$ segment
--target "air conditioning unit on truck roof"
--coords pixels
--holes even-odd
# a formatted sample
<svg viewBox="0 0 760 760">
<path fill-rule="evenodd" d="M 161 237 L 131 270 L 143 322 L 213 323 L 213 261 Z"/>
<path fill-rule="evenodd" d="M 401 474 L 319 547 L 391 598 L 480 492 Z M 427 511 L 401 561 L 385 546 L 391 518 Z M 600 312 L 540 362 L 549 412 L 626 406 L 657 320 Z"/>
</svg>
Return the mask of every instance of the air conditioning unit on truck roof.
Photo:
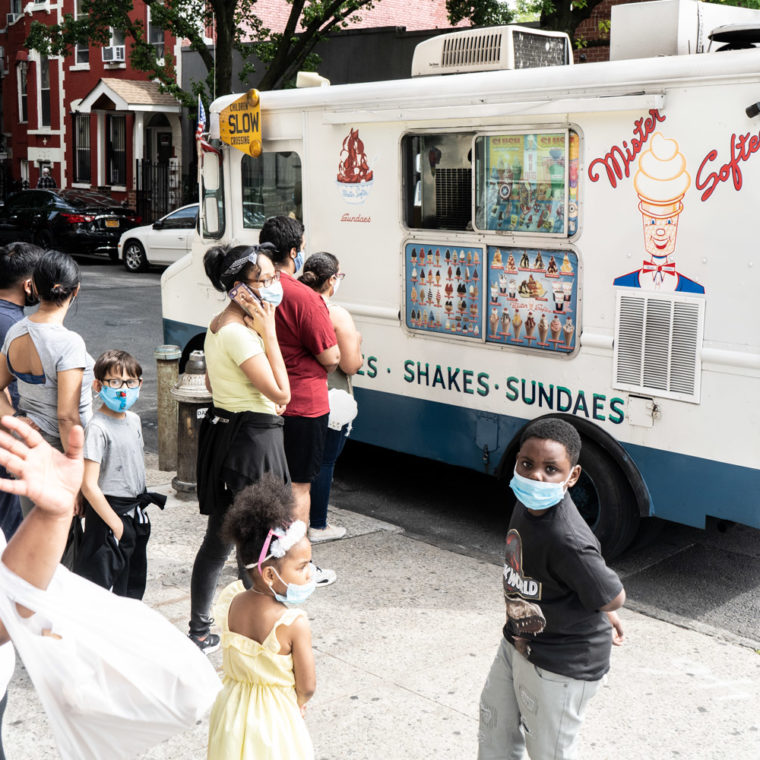
<svg viewBox="0 0 760 760">
<path fill-rule="evenodd" d="M 553 66 L 571 65 L 574 61 L 569 37 L 566 33 L 548 31 L 513 25 L 467 30 L 438 36 L 416 45 L 412 65 L 412 76 L 420 76 Z"/>
</svg>

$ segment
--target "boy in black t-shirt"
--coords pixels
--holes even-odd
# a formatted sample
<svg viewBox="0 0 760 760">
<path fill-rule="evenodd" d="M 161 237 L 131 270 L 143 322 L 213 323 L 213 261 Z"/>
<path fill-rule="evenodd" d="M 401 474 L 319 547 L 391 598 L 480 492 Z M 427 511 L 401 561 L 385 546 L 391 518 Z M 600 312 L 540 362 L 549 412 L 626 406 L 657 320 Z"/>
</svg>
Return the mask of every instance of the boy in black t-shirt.
<svg viewBox="0 0 760 760">
<path fill-rule="evenodd" d="M 531 760 L 569 760 L 577 755 L 577 738 L 584 710 L 609 668 L 611 645 L 623 642 L 623 629 L 615 611 L 625 603 L 625 592 L 617 575 L 604 563 L 597 540 L 577 510 L 567 491 L 579 478 L 580 435 L 569 423 L 552 418 L 537 421 L 528 426 L 522 435 L 511 487 L 518 498 L 507 533 L 503 582 L 507 615 L 504 636 L 481 695 L 478 760 L 520 760 L 526 747 Z"/>
</svg>

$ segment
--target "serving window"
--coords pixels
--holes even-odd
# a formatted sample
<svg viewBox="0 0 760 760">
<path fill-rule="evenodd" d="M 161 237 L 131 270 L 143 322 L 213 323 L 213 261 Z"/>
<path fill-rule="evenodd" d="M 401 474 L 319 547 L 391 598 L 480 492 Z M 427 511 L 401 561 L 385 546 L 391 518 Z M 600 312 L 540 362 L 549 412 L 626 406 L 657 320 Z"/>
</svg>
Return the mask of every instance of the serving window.
<svg viewBox="0 0 760 760">
<path fill-rule="evenodd" d="M 460 231 L 472 229 L 472 147 L 473 133 L 440 133 L 436 134 L 411 134 L 403 137 L 402 150 L 405 179 L 404 183 L 405 201 L 405 224 L 410 228 Z"/>
<path fill-rule="evenodd" d="M 572 237 L 578 230 L 579 184 L 579 134 L 571 129 L 556 129 L 549 131 L 528 131 L 481 134 L 470 132 L 407 134 L 402 141 L 404 181 L 404 219 L 407 228 L 523 234 L 530 236 L 564 238 Z"/>
</svg>

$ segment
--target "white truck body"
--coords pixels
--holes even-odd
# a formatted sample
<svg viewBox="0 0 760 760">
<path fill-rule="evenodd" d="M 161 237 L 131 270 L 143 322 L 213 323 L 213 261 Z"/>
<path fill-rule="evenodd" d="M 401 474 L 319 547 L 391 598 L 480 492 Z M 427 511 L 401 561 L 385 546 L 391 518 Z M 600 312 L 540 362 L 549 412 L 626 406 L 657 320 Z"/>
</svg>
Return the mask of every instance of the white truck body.
<svg viewBox="0 0 760 760">
<path fill-rule="evenodd" d="M 326 250 L 336 254 L 346 275 L 337 300 L 351 311 L 364 340 L 365 366 L 354 382 L 360 411 L 352 434 L 357 440 L 507 476 L 517 433 L 529 419 L 558 412 L 578 421 L 594 483 L 586 489 L 606 500 L 618 500 L 615 481 L 626 482 L 631 510 L 701 527 L 708 515 L 760 527 L 760 407 L 754 399 L 760 389 L 760 321 L 755 296 L 759 296 L 760 118 L 751 119 L 744 110 L 760 99 L 760 50 L 442 76 L 261 94 L 262 155 L 275 154 L 299 175 L 279 207 L 262 209 L 298 213 L 306 227 L 306 253 Z M 225 302 L 204 276 L 203 251 L 216 243 L 257 243 L 260 220 L 244 209 L 242 165 L 259 160 L 222 145 L 225 228 L 220 238 L 197 237 L 191 254 L 165 271 L 162 280 L 166 342 L 197 348 L 210 318 Z M 453 229 L 420 220 L 432 180 L 456 169 L 471 181 L 470 222 Z M 613 513 L 605 541 L 621 550 L 636 525 Z M 358 182 L 337 181 L 351 144 L 366 168 Z M 211 140 L 219 112 L 239 96 L 220 97 L 211 107 Z M 666 256 L 656 256 L 660 227 Z M 462 272 L 447 273 L 452 254 Z M 591 505 L 590 522 L 603 520 Z M 518 270 L 506 266 L 511 252 Z"/>
</svg>

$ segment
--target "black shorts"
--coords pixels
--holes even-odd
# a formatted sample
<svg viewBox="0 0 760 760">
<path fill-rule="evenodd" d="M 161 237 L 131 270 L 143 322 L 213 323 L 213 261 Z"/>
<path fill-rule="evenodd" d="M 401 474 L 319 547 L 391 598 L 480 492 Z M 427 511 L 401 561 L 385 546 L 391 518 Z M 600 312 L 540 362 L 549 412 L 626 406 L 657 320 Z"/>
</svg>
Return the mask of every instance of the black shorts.
<svg viewBox="0 0 760 760">
<path fill-rule="evenodd" d="M 328 428 L 329 413 L 322 416 L 313 418 L 294 416 L 284 416 L 284 443 L 285 453 L 292 483 L 310 483 L 319 472 L 321 466 L 326 436 Z"/>
</svg>

